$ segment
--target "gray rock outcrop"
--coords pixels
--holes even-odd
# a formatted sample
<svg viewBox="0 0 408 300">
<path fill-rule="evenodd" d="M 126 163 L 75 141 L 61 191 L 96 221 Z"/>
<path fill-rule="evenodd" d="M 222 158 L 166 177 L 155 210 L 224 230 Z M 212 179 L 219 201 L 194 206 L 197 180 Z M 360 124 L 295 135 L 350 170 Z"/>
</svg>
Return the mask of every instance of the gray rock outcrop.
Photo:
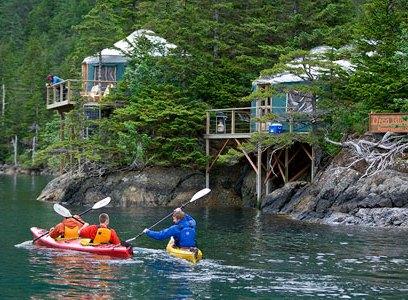
<svg viewBox="0 0 408 300">
<path fill-rule="evenodd" d="M 96 201 L 108 196 L 112 198 L 112 205 L 125 207 L 136 206 L 177 206 L 187 201 L 198 191 L 205 187 L 205 177 L 203 173 L 179 168 L 148 168 L 141 171 L 122 171 L 114 172 L 101 176 L 91 176 L 84 174 L 68 173 L 56 178 L 49 183 L 38 198 L 41 201 L 64 202 L 71 204 L 78 204 L 82 205 L 96 202 Z M 202 201 L 198 200 L 195 205 L 228 206 L 242 206 L 242 202 L 239 196 L 234 192 L 234 180 L 236 180 L 234 174 L 240 174 L 234 170 L 230 176 L 213 176 L 211 185 L 213 192 Z"/>
<path fill-rule="evenodd" d="M 287 214 L 296 219 L 328 224 L 358 225 L 369 226 L 399 226 L 408 227 L 408 172 L 398 162 L 398 167 L 392 168 L 368 177 L 362 177 L 363 171 L 346 167 L 347 163 L 347 153 L 343 153 L 339 156 L 344 159 L 335 159 L 325 170 L 320 173 L 313 184 L 306 184 L 302 182 L 292 182 L 266 196 L 262 203 L 263 210 L 267 212 Z"/>
</svg>

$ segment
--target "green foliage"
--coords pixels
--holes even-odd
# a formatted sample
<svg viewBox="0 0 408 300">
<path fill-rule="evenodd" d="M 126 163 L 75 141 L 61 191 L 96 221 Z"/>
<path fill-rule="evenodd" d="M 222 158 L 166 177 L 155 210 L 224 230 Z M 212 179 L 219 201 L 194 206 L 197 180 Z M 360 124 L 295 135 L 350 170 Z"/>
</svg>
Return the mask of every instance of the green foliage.
<svg viewBox="0 0 408 300">
<path fill-rule="evenodd" d="M 74 0 L 70 1 L 54 0 L 9 0 L 0 3 L 0 83 L 6 86 L 6 115 L 0 119 L 0 163 L 11 157 L 10 138 L 17 134 L 21 141 L 19 153 L 23 161 L 30 162 L 30 142 L 35 134 L 30 128 L 36 123 L 39 127 L 38 153 L 34 164 L 46 164 L 58 167 L 61 162 L 68 168 L 79 168 L 86 164 L 105 164 L 113 167 L 150 164 L 179 165 L 194 167 L 203 166 L 206 160 L 200 140 L 204 129 L 206 108 L 246 106 L 243 102 L 263 98 L 277 92 L 285 92 L 290 88 L 277 86 L 273 89 L 251 92 L 251 82 L 260 74 L 269 75 L 288 70 L 299 75 L 306 74 L 307 83 L 295 88 L 319 97 L 316 106 L 325 113 L 326 135 L 339 139 L 344 134 L 365 131 L 369 111 L 407 111 L 407 2 L 402 0 L 384 1 L 379 0 L 359 1 L 344 0 L 300 1 L 224 0 L 220 1 Z M 111 118 L 95 122 L 86 121 L 80 106 L 67 115 L 64 139 L 60 141 L 58 117 L 45 109 L 44 77 L 50 72 L 65 78 L 79 78 L 81 61 L 88 55 L 95 55 L 132 31 L 141 28 L 152 30 L 178 47 L 166 55 L 152 56 L 148 53 L 154 47 L 160 47 L 142 39 L 129 63 L 125 78 L 107 100 L 111 102 L 122 101 L 126 106 L 115 110 Z M 255 136 L 247 146 L 250 152 L 257 143 L 279 147 L 291 145 L 298 137 L 285 134 L 278 135 Z M 311 55 L 308 49 L 325 44 L 337 48 L 351 44 L 349 57 L 330 50 L 323 56 L 317 54 Z M 338 68 L 332 61 L 351 57 L 358 70 L 351 75 Z M 327 70 L 317 80 L 306 66 Z M 94 126 L 96 133 L 85 139 L 83 130 L 90 125 Z M 291 114 L 293 120 L 304 121 L 310 116 Z M 265 116 L 269 121 L 277 116 Z M 293 63 L 293 58 L 303 58 Z M 336 149 L 328 149 L 332 154 Z"/>
<path fill-rule="evenodd" d="M 176 73 L 171 70 L 172 66 L 179 68 L 180 64 L 174 64 L 174 60 L 184 59 L 173 57 L 154 57 L 141 53 L 135 53 L 135 57 L 130 64 L 125 79 L 131 95 L 129 104 L 123 108 L 116 110 L 113 122 L 127 122 L 132 121 L 138 134 L 151 137 L 147 147 L 147 153 L 154 154 L 157 162 L 163 164 L 175 164 L 195 166 L 203 165 L 205 160 L 197 142 L 197 137 L 204 124 L 204 115 L 205 105 L 191 99 L 182 87 L 184 83 L 183 72 L 177 73 L 182 76 L 176 77 Z"/>
</svg>

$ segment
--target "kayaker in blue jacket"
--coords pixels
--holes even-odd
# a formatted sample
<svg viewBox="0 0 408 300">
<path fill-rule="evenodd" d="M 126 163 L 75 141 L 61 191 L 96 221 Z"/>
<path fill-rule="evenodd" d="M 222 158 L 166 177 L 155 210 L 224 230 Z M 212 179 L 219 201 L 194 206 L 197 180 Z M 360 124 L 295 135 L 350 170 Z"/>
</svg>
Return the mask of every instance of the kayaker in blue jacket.
<svg viewBox="0 0 408 300">
<path fill-rule="evenodd" d="M 152 238 L 158 240 L 163 240 L 168 238 L 173 237 L 175 241 L 175 246 L 185 248 L 192 247 L 196 247 L 196 241 L 195 243 L 196 233 L 195 229 L 196 227 L 196 222 L 190 215 L 186 214 L 179 208 L 174 210 L 172 217 L 174 225 L 160 231 L 155 231 L 147 229 L 147 228 L 143 230 L 143 233 Z"/>
</svg>

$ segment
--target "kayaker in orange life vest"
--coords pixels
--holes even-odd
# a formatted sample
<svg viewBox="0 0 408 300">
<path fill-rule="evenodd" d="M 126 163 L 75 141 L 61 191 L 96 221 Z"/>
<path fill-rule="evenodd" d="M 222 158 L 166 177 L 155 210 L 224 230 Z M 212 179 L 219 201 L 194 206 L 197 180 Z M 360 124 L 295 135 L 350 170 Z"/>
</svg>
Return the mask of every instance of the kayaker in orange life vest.
<svg viewBox="0 0 408 300">
<path fill-rule="evenodd" d="M 114 244 L 120 244 L 121 242 L 119 238 L 114 229 L 108 228 L 109 222 L 109 217 L 107 213 L 103 213 L 99 215 L 99 219 L 100 225 L 89 225 L 87 222 L 82 228 L 79 233 L 80 237 L 84 238 L 88 238 L 92 240 L 94 244 L 105 244 L 109 243 Z"/>
<path fill-rule="evenodd" d="M 79 231 L 85 222 L 82 220 L 80 216 L 76 215 L 72 216 L 74 217 L 66 218 L 61 222 L 54 227 L 50 229 L 49 236 L 55 239 L 59 237 L 61 238 L 70 239 L 74 239 L 79 238 Z"/>
</svg>

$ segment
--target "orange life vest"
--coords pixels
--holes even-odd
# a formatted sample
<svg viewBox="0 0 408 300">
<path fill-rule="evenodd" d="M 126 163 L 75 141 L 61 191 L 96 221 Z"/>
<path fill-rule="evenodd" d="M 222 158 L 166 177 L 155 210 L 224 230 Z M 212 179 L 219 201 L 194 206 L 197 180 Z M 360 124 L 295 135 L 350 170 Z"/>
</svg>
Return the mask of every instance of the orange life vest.
<svg viewBox="0 0 408 300">
<path fill-rule="evenodd" d="M 109 228 L 101 227 L 99 228 L 98 229 L 96 235 L 93 241 L 94 244 L 105 244 L 110 242 L 111 235 L 111 231 Z"/>
<path fill-rule="evenodd" d="M 79 228 L 78 226 L 72 227 L 65 226 L 64 229 L 64 235 L 63 235 L 65 239 L 75 239 L 79 238 Z"/>
</svg>

